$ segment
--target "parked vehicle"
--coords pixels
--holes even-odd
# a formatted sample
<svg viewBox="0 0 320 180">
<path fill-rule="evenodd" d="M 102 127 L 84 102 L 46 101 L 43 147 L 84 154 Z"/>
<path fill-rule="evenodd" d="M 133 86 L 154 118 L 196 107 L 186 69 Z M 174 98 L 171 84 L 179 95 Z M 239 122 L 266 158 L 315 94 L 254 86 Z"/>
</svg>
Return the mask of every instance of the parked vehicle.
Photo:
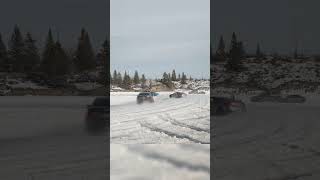
<svg viewBox="0 0 320 180">
<path fill-rule="evenodd" d="M 227 114 L 231 112 L 231 109 L 229 107 L 229 99 L 222 97 L 211 97 L 211 104 L 212 114 L 215 115 L 223 115 Z"/>
<path fill-rule="evenodd" d="M 151 92 L 142 92 L 138 94 L 137 98 L 136 102 L 137 100 L 137 104 L 140 104 L 146 101 L 152 103 L 154 102 L 154 100 L 153 96 Z"/>
<path fill-rule="evenodd" d="M 181 98 L 185 96 L 186 96 L 186 94 L 181 92 L 174 92 L 174 93 L 169 95 L 170 98 Z"/>
<path fill-rule="evenodd" d="M 108 119 L 109 111 L 109 99 L 106 97 L 99 97 L 95 98 L 92 104 L 87 106 L 86 123 L 86 128 L 88 132 L 96 132 L 100 130 L 104 130 L 107 127 L 109 127 Z"/>
<path fill-rule="evenodd" d="M 251 98 L 251 101 L 254 102 L 269 102 L 286 103 L 304 103 L 306 100 L 306 98 L 302 96 L 298 95 L 289 95 L 285 97 L 284 97 L 280 95 L 273 95 L 265 93 L 258 95 Z"/>
<path fill-rule="evenodd" d="M 240 100 L 237 100 L 233 97 L 235 96 L 229 97 L 216 97 L 216 96 L 211 98 L 212 111 L 213 115 L 225 115 L 235 111 L 244 112 L 246 111 L 246 108 L 245 103 Z"/>
<path fill-rule="evenodd" d="M 288 103 L 304 103 L 306 100 L 306 98 L 302 96 L 298 95 L 290 95 L 286 96 L 285 98 L 283 98 L 281 102 Z"/>
</svg>

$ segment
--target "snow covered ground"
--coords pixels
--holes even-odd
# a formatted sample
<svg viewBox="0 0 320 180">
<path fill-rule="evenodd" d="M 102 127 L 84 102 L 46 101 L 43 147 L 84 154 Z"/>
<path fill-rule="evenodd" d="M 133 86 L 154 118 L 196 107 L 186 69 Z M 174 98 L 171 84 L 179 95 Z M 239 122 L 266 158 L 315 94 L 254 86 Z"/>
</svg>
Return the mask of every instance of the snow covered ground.
<svg viewBox="0 0 320 180">
<path fill-rule="evenodd" d="M 178 143 L 199 143 L 210 144 L 210 98 L 209 94 L 189 95 L 186 97 L 178 99 L 174 98 L 170 99 L 169 94 L 173 92 L 160 92 L 160 96 L 155 97 L 155 103 L 145 103 L 141 105 L 136 104 L 136 93 L 128 93 L 123 92 L 119 93 L 112 93 L 110 99 L 111 103 L 110 116 L 110 133 L 111 143 L 122 144 L 141 144 Z"/>
<path fill-rule="evenodd" d="M 249 98 L 242 97 L 247 103 L 247 113 L 234 113 L 227 116 L 219 117 L 213 117 L 212 124 L 214 128 L 213 132 L 213 158 L 214 164 L 212 164 L 214 171 L 211 175 L 214 179 L 223 180 L 235 179 L 240 180 L 256 179 L 283 180 L 295 179 L 312 180 L 320 179 L 320 142 L 319 144 L 320 132 L 319 130 L 320 124 L 319 118 L 320 114 L 320 97 L 313 95 L 306 95 L 307 99 L 307 103 L 301 104 L 253 103 L 248 101 Z"/>
<path fill-rule="evenodd" d="M 142 145 L 127 145 L 111 144 L 111 155 L 110 170 L 111 180 L 130 180 L 134 179 L 141 180 L 167 180 L 171 179 L 178 180 L 210 180 L 210 145 L 190 144 L 184 144 L 176 145 L 178 144 Z"/>
<path fill-rule="evenodd" d="M 21 96 L 19 97 L 0 97 L 0 179 L 7 180 L 57 180 L 76 180 L 87 179 L 98 180 L 107 179 L 107 171 L 106 162 L 108 158 L 107 153 L 107 145 L 108 139 L 105 135 L 97 136 L 88 136 L 84 129 L 84 119 L 86 111 L 86 105 L 91 103 L 95 97 L 65 97 Z"/>
<path fill-rule="evenodd" d="M 217 88 L 228 85 L 232 84 L 236 87 L 243 86 L 257 87 L 274 88 L 283 90 L 302 89 L 308 91 L 320 92 L 320 70 L 319 72 L 320 63 L 315 61 L 307 61 L 297 62 L 294 60 L 288 62 L 282 59 L 278 59 L 273 61 L 264 60 L 257 62 L 244 62 L 243 65 L 246 69 L 238 73 L 227 73 L 225 67 L 225 63 L 217 63 L 212 66 L 212 72 L 213 72 L 211 81 L 214 83 L 212 88 Z"/>
</svg>

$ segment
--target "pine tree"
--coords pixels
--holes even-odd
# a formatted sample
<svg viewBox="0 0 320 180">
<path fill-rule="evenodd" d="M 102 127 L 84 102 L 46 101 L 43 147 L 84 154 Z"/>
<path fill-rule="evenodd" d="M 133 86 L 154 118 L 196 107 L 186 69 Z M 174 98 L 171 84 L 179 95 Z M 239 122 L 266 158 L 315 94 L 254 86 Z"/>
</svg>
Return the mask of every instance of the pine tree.
<svg viewBox="0 0 320 180">
<path fill-rule="evenodd" d="M 125 89 L 130 89 L 131 83 L 131 79 L 129 75 L 129 74 L 126 73 L 128 72 L 125 72 L 123 80 L 122 87 Z"/>
<path fill-rule="evenodd" d="M 140 79 L 138 73 L 138 71 L 135 71 L 134 78 L 133 80 L 134 84 L 139 84 L 140 83 Z"/>
<path fill-rule="evenodd" d="M 163 84 L 170 88 L 172 88 L 173 84 L 171 80 L 170 73 L 168 74 L 165 72 L 164 71 L 163 77 L 161 81 Z"/>
<path fill-rule="evenodd" d="M 178 79 L 176 80 L 181 81 L 181 76 L 179 72 Z"/>
<path fill-rule="evenodd" d="M 94 54 L 91 44 L 89 36 L 85 29 L 82 29 L 80 38 L 79 39 L 77 50 L 76 52 L 75 63 L 77 67 L 78 71 L 82 72 L 85 71 L 95 69 L 96 65 Z"/>
<path fill-rule="evenodd" d="M 231 56 L 232 54 L 233 48 L 237 47 L 237 43 L 238 43 L 236 34 L 234 33 L 236 32 L 233 32 L 231 42 L 231 47 L 229 53 Z"/>
<path fill-rule="evenodd" d="M 7 69 L 8 54 L 7 49 L 2 39 L 1 33 L 0 35 L 0 66 L 1 66 L 0 68 L 2 71 Z"/>
<path fill-rule="evenodd" d="M 163 74 L 162 83 L 168 83 L 169 79 L 168 75 L 165 71 Z"/>
<path fill-rule="evenodd" d="M 35 44 L 36 41 L 33 39 L 31 34 L 29 33 L 26 34 L 25 45 L 25 58 L 23 62 L 24 62 L 24 68 L 25 72 L 31 72 L 35 70 L 38 66 L 40 62 L 40 56 L 38 50 L 38 49 Z"/>
<path fill-rule="evenodd" d="M 103 67 L 104 67 L 105 71 L 104 69 L 101 74 L 102 82 L 106 84 L 106 86 L 109 86 L 112 80 L 110 75 L 108 76 L 106 72 L 109 71 L 110 67 L 110 45 L 108 40 L 106 39 L 103 44 L 101 49 L 97 56 L 98 63 L 97 64 Z M 109 88 L 111 87 L 106 87 Z"/>
<path fill-rule="evenodd" d="M 177 81 L 176 73 L 174 69 L 172 72 L 172 79 L 171 77 L 172 81 Z"/>
<path fill-rule="evenodd" d="M 97 64 L 103 66 L 108 69 L 110 68 L 106 66 L 111 63 L 109 62 L 110 58 L 110 45 L 108 40 L 106 39 L 102 45 L 102 48 L 101 48 L 99 53 L 97 55 L 97 62 L 98 60 Z"/>
<path fill-rule="evenodd" d="M 226 59 L 225 44 L 223 37 L 224 36 L 221 36 L 219 41 L 218 48 L 216 52 L 215 59 L 217 61 L 225 61 Z M 235 37 L 234 37 L 235 39 L 237 38 Z"/>
<path fill-rule="evenodd" d="M 116 70 L 115 69 L 113 73 L 112 84 L 114 85 L 118 85 L 118 75 L 117 77 L 118 74 Z"/>
<path fill-rule="evenodd" d="M 142 74 L 141 81 L 142 87 L 143 89 L 146 85 L 146 79 L 144 74 Z"/>
<path fill-rule="evenodd" d="M 55 52 L 56 48 L 55 47 L 56 45 L 53 39 L 52 32 L 50 28 L 49 30 L 46 41 L 45 46 L 42 57 L 41 65 L 41 69 L 47 76 L 51 78 L 51 77 L 55 76 L 56 72 L 55 65 Z"/>
<path fill-rule="evenodd" d="M 186 76 L 184 73 L 182 73 L 181 84 L 186 84 L 187 77 Z"/>
<path fill-rule="evenodd" d="M 230 59 L 227 64 L 227 69 L 233 71 L 238 71 L 240 69 L 241 65 L 241 59 L 244 54 L 244 50 L 243 47 L 242 42 L 238 42 L 235 33 L 233 33 L 232 36 L 230 52 Z"/>
<path fill-rule="evenodd" d="M 70 73 L 71 69 L 71 60 L 68 56 L 64 49 L 62 47 L 59 41 L 57 41 L 55 47 L 55 62 L 56 75 L 59 76 L 66 75 Z"/>
<path fill-rule="evenodd" d="M 118 72 L 117 77 L 117 83 L 116 84 L 120 87 L 122 87 L 123 81 L 122 76 L 120 72 Z"/>
<path fill-rule="evenodd" d="M 23 72 L 24 70 L 23 62 L 25 57 L 25 46 L 24 42 L 23 37 L 19 28 L 17 25 L 15 25 L 14 30 L 14 31 L 9 42 L 9 52 L 10 64 L 11 68 L 9 68 L 15 72 Z"/>
</svg>

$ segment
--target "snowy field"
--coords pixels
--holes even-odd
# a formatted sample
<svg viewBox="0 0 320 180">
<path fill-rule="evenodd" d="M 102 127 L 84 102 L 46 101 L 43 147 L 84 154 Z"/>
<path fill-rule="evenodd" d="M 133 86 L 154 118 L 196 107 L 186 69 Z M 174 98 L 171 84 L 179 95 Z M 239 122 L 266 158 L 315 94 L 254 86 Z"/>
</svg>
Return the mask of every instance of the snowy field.
<svg viewBox="0 0 320 180">
<path fill-rule="evenodd" d="M 307 102 L 304 104 L 288 104 L 266 103 L 249 103 L 248 98 L 244 98 L 247 104 L 247 113 L 234 113 L 230 115 L 221 117 L 214 117 L 212 122 L 214 127 L 213 134 L 213 143 L 214 147 L 213 152 L 214 164 L 212 165 L 215 171 L 211 175 L 214 179 L 221 180 L 237 179 L 238 180 L 258 179 L 267 180 L 287 180 L 291 179 L 308 180 L 315 180 L 320 179 L 320 145 L 319 141 L 320 137 L 320 123 L 319 119 L 320 115 L 320 100 L 319 96 L 311 95 L 307 95 Z"/>
<path fill-rule="evenodd" d="M 99 136 L 88 136 L 84 129 L 84 121 L 86 109 L 86 105 L 91 103 L 95 97 L 42 97 L 26 96 L 24 97 L 0 97 L 0 179 L 7 180 L 57 180 L 81 180 L 83 179 L 102 180 L 107 178 L 107 169 L 106 165 L 107 157 L 107 137 L 103 135 Z"/>
<path fill-rule="evenodd" d="M 175 98 L 170 99 L 169 96 L 170 92 L 160 92 L 160 96 L 155 97 L 155 103 L 145 103 L 140 105 L 136 104 L 136 97 L 137 93 L 129 93 L 122 92 L 118 93 L 111 93 L 110 102 L 111 102 L 110 119 L 110 129 L 111 143 L 120 144 L 147 144 L 176 143 L 197 143 L 210 144 L 210 94 L 189 95 L 188 93 L 187 97 L 177 99 Z"/>
<path fill-rule="evenodd" d="M 183 144 L 177 145 L 178 144 L 143 145 L 127 145 L 111 144 L 111 155 L 110 170 L 111 180 L 172 180 L 210 180 L 210 145 L 190 144 Z"/>
</svg>

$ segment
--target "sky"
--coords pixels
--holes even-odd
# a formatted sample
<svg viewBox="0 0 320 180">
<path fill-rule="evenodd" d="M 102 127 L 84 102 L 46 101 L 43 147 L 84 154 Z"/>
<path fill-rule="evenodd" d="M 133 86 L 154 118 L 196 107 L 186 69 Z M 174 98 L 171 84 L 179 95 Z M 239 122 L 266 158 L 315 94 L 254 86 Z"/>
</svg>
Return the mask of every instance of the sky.
<svg viewBox="0 0 320 180">
<path fill-rule="evenodd" d="M 178 74 L 184 72 L 189 76 L 197 78 L 209 78 L 210 50 L 210 0 L 136 0 L 111 0 L 110 34 L 111 58 L 111 70 L 127 71 L 132 75 L 136 69 L 140 74 L 144 73 L 147 78 L 161 78 L 164 72 L 171 72 L 174 68 Z"/>
<path fill-rule="evenodd" d="M 71 48 L 75 47 L 82 28 L 83 27 L 88 31 L 92 41 L 93 46 L 96 50 L 101 45 L 107 36 L 109 30 L 108 15 L 108 10 L 109 10 L 107 0 L 49 0 L 2 0 L 0 8 L 0 23 L 1 21 L 0 31 L 6 44 L 13 30 L 14 25 L 17 24 L 23 33 L 30 31 L 41 47 L 46 38 L 49 27 L 51 27 L 56 37 L 58 30 L 59 32 L 60 40 L 67 48 Z"/>
<path fill-rule="evenodd" d="M 319 7 L 320 5 L 320 1 L 316 0 L 300 1 L 302 0 L 217 0 L 213 0 L 211 25 L 213 45 L 217 45 L 220 35 L 223 35 L 227 43 L 228 48 L 230 40 L 233 31 L 237 33 L 239 39 L 243 41 L 248 51 L 254 52 L 258 42 L 264 52 L 278 52 L 284 54 L 292 53 L 297 43 L 298 51 L 307 54 L 314 54 L 320 52 L 320 48 L 319 44 L 320 38 L 320 24 L 318 18 L 320 15 Z"/>
</svg>

